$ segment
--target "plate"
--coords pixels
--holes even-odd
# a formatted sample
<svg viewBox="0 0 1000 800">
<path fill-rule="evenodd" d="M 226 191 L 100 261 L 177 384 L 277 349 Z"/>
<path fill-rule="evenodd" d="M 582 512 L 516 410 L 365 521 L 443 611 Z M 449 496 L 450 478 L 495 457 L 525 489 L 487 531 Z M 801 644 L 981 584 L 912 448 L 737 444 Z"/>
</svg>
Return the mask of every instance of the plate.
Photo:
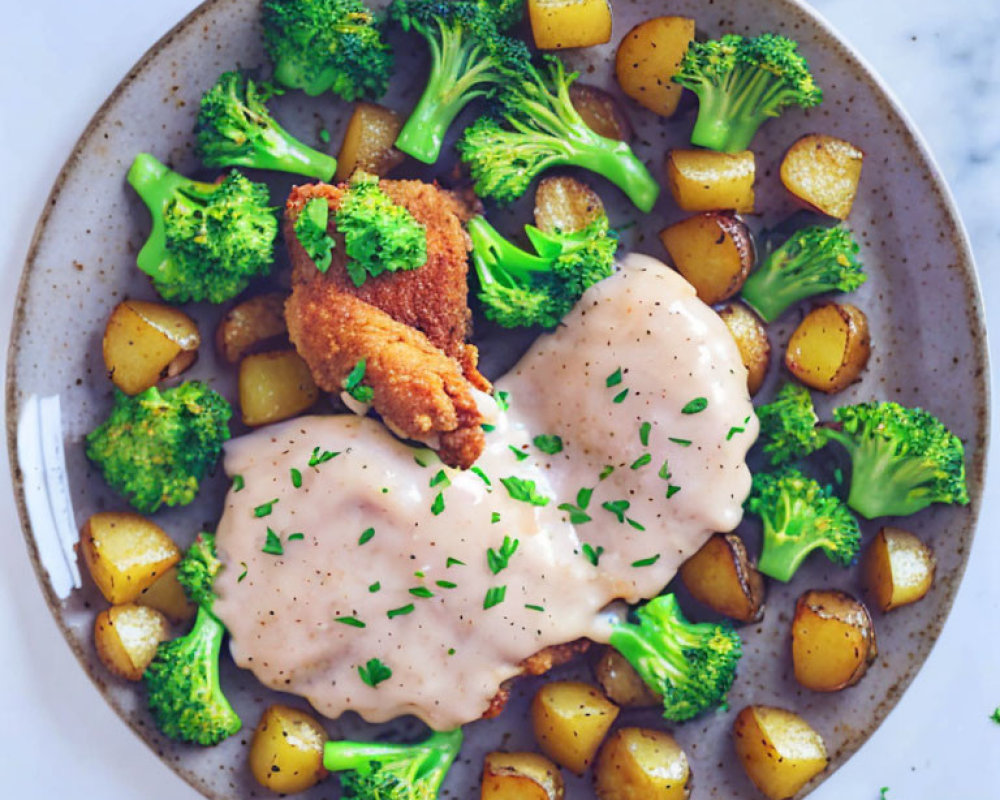
<svg viewBox="0 0 1000 800">
<path fill-rule="evenodd" d="M 971 257 L 946 190 L 922 145 L 900 111 L 861 62 L 810 11 L 786 0 L 715 2 L 708 16 L 705 4 L 692 0 L 670 3 L 615 0 L 615 44 L 634 22 L 662 13 L 693 15 L 705 33 L 778 31 L 799 40 L 827 97 L 813 113 L 792 112 L 764 127 L 754 143 L 760 167 L 759 206 L 769 212 L 754 225 L 771 225 L 793 209 L 777 183 L 776 166 L 784 148 L 806 131 L 837 134 L 860 145 L 868 154 L 861 189 L 850 223 L 863 243 L 870 279 L 853 300 L 869 314 L 875 351 L 865 378 L 837 401 L 889 398 L 924 406 L 941 416 L 966 443 L 972 505 L 965 509 L 935 508 L 906 522 L 936 547 L 939 577 L 928 599 L 875 620 L 880 646 L 879 664 L 857 687 L 831 696 L 805 694 L 793 683 L 786 645 L 787 623 L 797 593 L 815 585 L 858 592 L 852 575 L 815 560 L 790 587 L 770 587 L 765 622 L 746 630 L 747 653 L 730 699 L 734 710 L 748 702 L 784 704 L 804 714 L 826 739 L 836 768 L 866 739 L 895 703 L 928 653 L 951 604 L 968 552 L 982 491 L 987 414 L 985 336 Z M 17 302 L 8 379 L 8 442 L 12 458 L 30 458 L 40 432 L 26 423 L 36 411 L 48 420 L 54 401 L 39 405 L 36 399 L 58 397 L 62 424 L 44 429 L 52 444 L 65 447 L 65 473 L 52 461 L 41 474 L 15 471 L 17 500 L 30 551 L 54 615 L 81 662 L 119 714 L 183 777 L 209 798 L 262 796 L 245 767 L 244 736 L 207 751 L 178 745 L 160 737 L 150 726 L 141 691 L 109 679 L 91 647 L 92 615 L 106 604 L 84 575 L 84 588 L 61 600 L 72 571 L 54 530 L 72 531 L 95 510 L 121 507 L 83 457 L 81 439 L 107 412 L 111 396 L 100 355 L 100 335 L 109 312 L 124 296 L 154 299 L 149 283 L 133 266 L 147 228 L 147 214 L 123 180 L 134 153 L 147 149 L 187 173 L 197 171 L 190 132 L 198 96 L 226 68 L 263 64 L 256 26 L 257 2 L 213 0 L 199 8 L 151 49 L 95 116 L 57 181 L 29 255 Z M 691 758 L 695 777 L 694 797 L 757 797 L 731 756 L 729 711 L 677 727 L 674 733 Z M 470 727 L 468 745 L 448 784 L 454 797 L 475 795 L 482 752 L 499 744 L 531 746 L 530 735 L 518 721 L 536 684 L 526 680 L 502 718 Z M 348 108 L 331 97 L 308 101 L 292 93 L 278 104 L 278 117 L 313 145 L 322 126 L 339 142 Z M 666 197 L 644 221 L 610 187 L 595 180 L 616 224 L 640 223 L 626 232 L 626 245 L 662 258 L 655 231 L 680 216 Z M 638 150 L 658 175 L 666 147 L 684 145 L 694 117 L 689 113 L 667 122 L 629 107 L 639 132 Z M 160 513 L 156 519 L 182 543 L 217 517 L 224 481 L 218 474 L 191 508 Z M 226 661 L 225 684 L 249 730 L 273 695 Z M 567 54 L 589 83 L 611 84 L 613 47 Z M 416 47 L 412 69 L 402 63 L 388 104 L 406 110 L 421 87 L 424 73 Z M 516 340 L 499 349 L 485 342 L 486 370 L 495 377 L 524 345 Z M 360 735 L 365 726 L 349 717 L 328 724 L 331 736 Z M 192 378 L 219 375 L 211 348 L 205 347 Z M 219 312 L 196 308 L 206 342 Z M 770 329 L 774 345 L 786 342 L 791 324 Z M 573 798 L 591 796 L 586 782 L 568 782 Z M 55 490 L 61 473 L 66 476 L 69 504 Z M 655 713 L 629 716 L 640 724 L 659 724 Z M 276 202 L 292 181 L 274 180 Z M 232 386 L 217 378 L 213 383 L 232 398 Z M 329 796 L 330 783 L 306 797 Z M 509 219 L 524 221 L 524 209 L 513 209 Z M 586 664 L 561 671 L 586 675 Z"/>
</svg>

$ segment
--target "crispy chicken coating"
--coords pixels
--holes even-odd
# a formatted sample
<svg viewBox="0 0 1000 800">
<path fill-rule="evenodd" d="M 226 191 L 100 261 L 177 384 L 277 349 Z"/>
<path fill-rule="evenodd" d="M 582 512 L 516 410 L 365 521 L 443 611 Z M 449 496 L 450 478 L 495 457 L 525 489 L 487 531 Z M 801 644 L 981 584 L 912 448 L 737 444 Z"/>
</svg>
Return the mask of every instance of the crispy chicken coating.
<svg viewBox="0 0 1000 800">
<path fill-rule="evenodd" d="M 522 676 L 541 676 L 556 667 L 567 663 L 579 654 L 586 653 L 592 643 L 586 639 L 579 639 L 573 642 L 552 646 L 544 649 L 521 662 Z M 491 701 L 490 706 L 483 715 L 482 719 L 491 719 L 501 714 L 509 700 L 512 681 L 508 681 L 501 688 Z"/>
</svg>

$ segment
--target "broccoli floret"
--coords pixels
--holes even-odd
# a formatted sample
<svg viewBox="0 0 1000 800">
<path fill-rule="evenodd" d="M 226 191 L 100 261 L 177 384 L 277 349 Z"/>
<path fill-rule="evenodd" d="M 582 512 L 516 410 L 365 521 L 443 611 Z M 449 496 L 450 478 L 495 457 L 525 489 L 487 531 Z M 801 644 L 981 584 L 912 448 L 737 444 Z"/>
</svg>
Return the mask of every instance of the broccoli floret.
<svg viewBox="0 0 1000 800">
<path fill-rule="evenodd" d="M 934 503 L 968 505 L 969 497 L 965 481 L 964 449 L 962 442 L 933 415 L 919 408 L 909 408 L 893 402 L 874 402 L 838 408 L 833 415 L 839 426 L 828 429 L 825 435 L 844 446 L 850 457 L 852 466 L 848 505 L 867 519 L 889 515 L 910 515 Z"/>
<path fill-rule="evenodd" d="M 486 317 L 505 327 L 538 326 L 553 328 L 571 309 L 587 288 L 612 274 L 618 241 L 613 231 L 609 230 L 608 218 L 603 214 L 582 230 L 568 233 L 545 233 L 531 225 L 525 228 L 538 255 L 529 253 L 511 243 L 501 235 L 480 215 L 469 221 L 468 228 L 473 244 L 473 261 L 481 287 L 479 295 Z"/>
<path fill-rule="evenodd" d="M 523 43 L 503 35 L 502 31 L 519 20 L 523 10 L 523 0 L 505 0 L 499 3 L 489 3 L 479 0 L 395 0 L 389 10 L 389 17 L 399 23 L 404 30 L 416 32 L 428 41 L 431 58 L 430 76 L 424 91 L 396 141 L 396 148 L 426 163 L 435 163 L 439 157 L 444 137 L 455 118 L 467 104 L 477 98 L 493 96 L 504 80 L 503 64 L 508 71 L 516 71 L 531 61 L 529 51 Z"/>
<path fill-rule="evenodd" d="M 194 625 L 187 635 L 159 645 L 156 654 L 143 676 L 147 691 L 149 708 L 159 730 L 171 739 L 211 746 L 241 730 L 242 722 L 222 692 L 219 679 L 219 656 L 225 628 L 211 612 L 212 584 L 221 565 L 216 556 L 214 535 L 200 534 L 178 566 L 178 579 L 193 602 L 199 603 Z"/>
<path fill-rule="evenodd" d="M 206 165 L 212 167 L 239 166 L 287 172 L 329 181 L 336 171 L 336 159 L 306 145 L 291 135 L 274 120 L 265 104 L 273 96 L 281 94 L 282 90 L 267 83 L 256 83 L 241 72 L 233 71 L 222 74 L 214 86 L 202 96 L 196 127 L 199 154 Z"/>
<path fill-rule="evenodd" d="M 142 513 L 153 513 L 163 505 L 173 506 L 190 504 L 197 494 L 202 477 L 217 462 L 223 443 L 231 436 L 227 425 L 233 410 L 224 398 L 199 382 L 188 382 L 161 392 L 154 386 L 132 398 L 116 389 L 114 406 L 107 420 L 87 436 L 86 455 L 99 466 L 107 483 Z"/>
<path fill-rule="evenodd" d="M 748 511 L 759 516 L 763 524 L 763 544 L 758 566 L 760 572 L 781 581 L 788 582 L 812 550 L 821 549 L 831 561 L 846 567 L 852 563 L 860 548 L 860 531 L 857 521 L 844 504 L 833 495 L 831 487 L 824 487 L 794 468 L 786 467 L 774 473 L 758 473 L 753 476 L 752 489 L 745 506 Z"/>
<path fill-rule="evenodd" d="M 128 173 L 128 181 L 149 208 L 152 218 L 151 232 L 137 259 L 138 266 L 151 277 L 155 288 L 164 299 L 174 302 L 205 301 L 220 303 L 233 297 L 245 289 L 253 277 L 267 273 L 273 261 L 273 245 L 278 229 L 277 219 L 265 184 L 253 183 L 234 170 L 219 183 L 211 184 L 191 180 L 169 169 L 150 154 L 137 155 Z"/>
<path fill-rule="evenodd" d="M 329 90 L 349 101 L 378 98 L 385 93 L 394 68 L 392 49 L 383 41 L 381 21 L 359 0 L 264 0 L 262 7 L 262 22 L 265 48 L 274 65 L 274 80 L 288 87 L 302 90 L 311 97 Z"/>
<path fill-rule="evenodd" d="M 692 623 L 685 619 L 674 594 L 665 594 L 634 610 L 638 623 L 620 622 L 615 625 L 610 637 L 610 644 L 623 655 L 651 689 L 663 698 L 664 718 L 678 722 L 688 720 L 724 702 L 735 677 L 736 668 L 742 653 L 740 638 L 730 625 L 713 623 Z"/>
<path fill-rule="evenodd" d="M 459 751 L 463 737 L 461 729 L 449 732 L 437 732 L 422 742 L 409 745 L 341 741 L 327 742 L 324 748 L 323 764 L 328 771 L 341 773 L 342 800 L 436 800 L 438 791 Z"/>
<path fill-rule="evenodd" d="M 775 320 L 793 303 L 824 292 L 852 292 L 867 280 L 857 256 L 859 248 L 850 231 L 838 225 L 833 227 L 811 226 L 797 232 L 767 256 L 763 263 L 751 274 L 742 289 L 742 297 L 767 323 Z"/>
<path fill-rule="evenodd" d="M 598 173 L 622 189 L 641 211 L 650 212 L 659 194 L 660 187 L 644 165 L 626 143 L 602 137 L 587 126 L 572 104 L 568 89 L 579 73 L 567 74 L 561 60 L 547 55 L 540 70 L 530 63 L 507 75 L 498 97 L 499 107 L 496 115 L 483 116 L 467 129 L 458 145 L 462 160 L 469 166 L 477 195 L 508 203 L 523 195 L 535 177 L 546 169 L 557 166 L 576 166 Z"/>
<path fill-rule="evenodd" d="M 760 434 L 758 440 L 773 466 L 778 466 L 807 456 L 826 445 L 825 430 L 817 427 L 818 420 L 810 393 L 806 388 L 797 384 L 788 383 L 784 385 L 770 404 L 758 407 L 756 411 L 760 424 Z"/>
<path fill-rule="evenodd" d="M 751 38 L 728 34 L 717 40 L 691 43 L 673 80 L 696 93 L 699 99 L 699 112 L 691 138 L 692 144 L 726 152 L 735 152 L 747 149 L 757 130 L 767 119 L 779 116 L 787 106 L 814 107 L 822 101 L 822 92 L 816 84 L 806 61 L 798 51 L 797 43 L 781 35 L 767 33 Z"/>
</svg>

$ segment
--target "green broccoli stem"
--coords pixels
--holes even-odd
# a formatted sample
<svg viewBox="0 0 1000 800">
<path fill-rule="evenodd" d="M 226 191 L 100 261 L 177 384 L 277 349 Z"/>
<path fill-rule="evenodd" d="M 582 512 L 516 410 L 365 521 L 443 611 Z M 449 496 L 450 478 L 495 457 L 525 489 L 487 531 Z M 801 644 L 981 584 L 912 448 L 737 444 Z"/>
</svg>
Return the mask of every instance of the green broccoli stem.
<svg viewBox="0 0 1000 800">
<path fill-rule="evenodd" d="M 824 541 L 804 536 L 787 536 L 776 532 L 769 519 L 763 516 L 763 544 L 758 564 L 758 570 L 763 574 L 786 583 L 792 578 L 802 563 L 810 553 L 823 545 Z"/>
<path fill-rule="evenodd" d="M 459 751 L 463 740 L 461 728 L 448 732 L 436 732 L 422 742 L 414 744 L 369 743 L 345 741 L 329 741 L 324 746 L 323 767 L 332 772 L 355 771 L 363 773 L 371 772 L 374 768 L 387 769 L 399 775 L 392 765 L 405 765 L 404 774 L 408 782 L 412 784 L 422 781 L 430 797 L 435 797 Z"/>
<path fill-rule="evenodd" d="M 692 144 L 727 153 L 739 152 L 747 149 L 760 126 L 769 118 L 777 115 L 773 109 L 779 108 L 786 91 L 782 84 L 767 70 L 755 67 L 749 67 L 742 70 L 737 69 L 724 85 L 702 83 L 697 92 L 699 99 L 699 111 L 691 137 Z"/>
<path fill-rule="evenodd" d="M 230 157 L 224 153 L 218 161 L 218 165 L 238 165 L 253 168 L 285 172 L 328 181 L 332 179 L 337 169 L 337 161 L 334 157 L 310 147 L 300 141 L 276 124 L 262 128 L 262 144 L 246 154 Z M 213 160 L 205 158 L 205 163 L 213 166 Z"/>
<path fill-rule="evenodd" d="M 688 633 L 675 595 L 669 594 L 655 598 L 647 604 L 651 612 L 655 609 L 656 627 L 637 625 L 624 621 L 616 622 L 609 639 L 609 644 L 625 657 L 652 691 L 658 694 L 664 692 L 661 680 L 664 675 L 672 683 L 678 680 L 683 681 L 688 664 L 683 651 L 686 646 L 697 646 L 698 642 Z"/>
<path fill-rule="evenodd" d="M 804 299 L 835 288 L 827 285 L 809 275 L 809 257 L 801 257 L 794 259 L 783 258 L 776 252 L 748 277 L 741 291 L 741 298 L 766 322 L 772 322 L 792 305 Z"/>
<path fill-rule="evenodd" d="M 475 216 L 468 222 L 467 229 L 473 244 L 473 260 L 480 282 L 484 286 L 494 283 L 510 288 L 529 283 L 533 275 L 549 272 L 552 264 L 551 260 L 531 254 L 514 245 L 504 237 L 482 216 Z"/>
<path fill-rule="evenodd" d="M 623 191 L 640 211 L 647 213 L 651 211 L 660 193 L 660 187 L 645 165 L 626 143 L 598 136 L 595 142 L 586 145 L 578 144 L 571 145 L 571 153 L 561 162 L 567 166 L 575 166 L 589 170 L 605 177 Z"/>
</svg>

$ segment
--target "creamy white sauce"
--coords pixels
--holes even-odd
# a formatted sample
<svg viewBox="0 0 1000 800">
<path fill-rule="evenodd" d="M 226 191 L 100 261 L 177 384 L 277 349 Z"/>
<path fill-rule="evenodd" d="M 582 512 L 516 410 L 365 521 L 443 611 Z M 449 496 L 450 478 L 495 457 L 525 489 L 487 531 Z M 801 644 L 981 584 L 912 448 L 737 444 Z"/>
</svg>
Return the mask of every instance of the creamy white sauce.
<svg viewBox="0 0 1000 800">
<path fill-rule="evenodd" d="M 486 476 L 416 462 L 428 456 L 397 441 L 376 422 L 351 415 L 299 418 L 232 441 L 226 448 L 225 470 L 243 477 L 244 489 L 230 493 L 216 534 L 224 568 L 216 583 L 216 612 L 230 631 L 233 657 L 268 686 L 304 696 L 330 718 L 352 709 L 373 722 L 414 713 L 435 729 L 450 729 L 480 717 L 504 681 L 518 673 L 520 661 L 546 647 L 584 637 L 605 641 L 609 628 L 601 610 L 618 597 L 634 602 L 659 593 L 681 563 L 715 530 L 729 530 L 738 523 L 750 476 L 742 460 L 757 431 L 739 356 L 725 326 L 681 278 L 650 258 L 629 257 L 620 272 L 590 290 L 558 331 L 542 337 L 496 389 L 510 393 L 511 409 L 498 417 L 477 466 Z M 511 476 L 534 482 L 537 494 L 551 499 L 544 507 L 513 499 L 499 480 Z M 594 490 L 584 512 L 591 520 L 572 525 L 562 503 L 577 503 L 580 489 Z M 372 688 L 358 672 L 376 658 L 393 674 Z M 559 434 L 565 449 L 546 456 L 530 443 L 536 434 Z M 486 553 L 500 549 L 506 536 L 519 543 L 503 570 Z M 282 555 L 263 553 L 269 529 L 281 539 Z M 307 466 L 315 448 L 340 454 L 314 467 Z M 487 593 L 506 586 L 503 601 L 484 610 Z M 584 555 L 582 543 L 602 551 L 598 569 Z M 680 409 L 697 398 L 706 398 L 702 412 L 683 414 Z M 620 512 L 601 507 L 624 499 L 630 506 Z M 620 368 L 622 382 L 609 388 L 606 380 Z M 647 445 L 641 442 L 641 425 L 650 422 Z M 293 486 L 292 469 L 301 473 L 301 487 Z M 669 438 L 692 441 L 686 448 Z M 510 447 L 530 456 L 519 460 Z M 599 479 L 606 464 L 615 470 Z"/>
</svg>

